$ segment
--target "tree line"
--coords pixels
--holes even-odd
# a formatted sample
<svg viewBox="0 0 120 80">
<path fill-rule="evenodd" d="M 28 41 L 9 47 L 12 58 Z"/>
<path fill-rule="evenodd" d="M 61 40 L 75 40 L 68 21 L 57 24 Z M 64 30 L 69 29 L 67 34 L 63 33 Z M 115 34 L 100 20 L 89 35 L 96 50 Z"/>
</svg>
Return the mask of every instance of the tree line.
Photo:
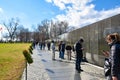
<svg viewBox="0 0 120 80">
<path fill-rule="evenodd" d="M 57 36 L 62 34 L 68 32 L 69 25 L 67 21 L 56 21 L 48 20 L 46 19 L 37 24 L 36 29 L 35 26 L 33 26 L 34 30 L 32 31 L 29 30 L 29 28 L 25 28 L 24 25 L 20 24 L 20 19 L 18 18 L 11 18 L 8 22 L 4 22 L 6 21 L 2 22 L 2 23 L 7 30 L 8 33 L 4 35 L 4 39 L 5 37 L 6 41 L 13 42 L 17 41 L 15 42 L 24 42 L 39 41 L 44 41 L 48 39 L 53 39 L 54 37 L 58 37 Z"/>
</svg>

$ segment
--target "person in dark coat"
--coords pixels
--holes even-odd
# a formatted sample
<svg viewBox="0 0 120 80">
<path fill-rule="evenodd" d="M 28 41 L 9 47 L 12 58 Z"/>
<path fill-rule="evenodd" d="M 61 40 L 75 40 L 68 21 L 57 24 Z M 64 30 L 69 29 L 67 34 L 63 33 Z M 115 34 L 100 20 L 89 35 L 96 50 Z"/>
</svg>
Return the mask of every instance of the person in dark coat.
<svg viewBox="0 0 120 80">
<path fill-rule="evenodd" d="M 49 50 L 50 50 L 51 43 L 49 42 L 47 42 L 48 51 Z"/>
<path fill-rule="evenodd" d="M 64 59 L 65 47 L 65 42 L 63 41 L 61 45 L 60 54 L 61 52 L 61 59 Z"/>
<path fill-rule="evenodd" d="M 85 40 L 82 39 L 78 40 L 78 41 L 75 46 L 76 54 L 76 60 L 75 67 L 78 72 L 84 71 L 82 70 L 80 64 L 81 66 L 81 62 L 83 57 L 83 49 L 82 44 L 84 41 Z"/>
<path fill-rule="evenodd" d="M 55 42 L 53 40 L 51 45 L 52 49 L 52 60 L 55 60 Z"/>
<path fill-rule="evenodd" d="M 68 57 L 67 56 L 68 60 L 71 60 L 71 53 L 72 47 L 69 45 L 66 46 L 67 55 Z"/>
<path fill-rule="evenodd" d="M 107 35 L 106 40 L 106 41 L 110 47 L 110 52 L 108 51 L 103 51 L 103 54 L 110 59 L 109 60 L 109 61 L 111 65 L 111 71 L 109 75 L 107 76 L 107 80 L 120 80 L 120 35 L 118 33 L 115 33 Z"/>
<path fill-rule="evenodd" d="M 59 58 L 63 58 L 61 56 L 61 49 L 62 41 L 60 41 L 58 46 L 59 54 Z"/>
</svg>

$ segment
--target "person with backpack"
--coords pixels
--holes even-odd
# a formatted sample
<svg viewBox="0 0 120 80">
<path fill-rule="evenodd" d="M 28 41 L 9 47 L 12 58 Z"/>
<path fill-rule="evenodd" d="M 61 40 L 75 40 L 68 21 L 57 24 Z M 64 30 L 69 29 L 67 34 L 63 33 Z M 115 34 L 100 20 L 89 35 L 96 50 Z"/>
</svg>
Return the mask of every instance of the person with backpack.
<svg viewBox="0 0 120 80">
<path fill-rule="evenodd" d="M 66 47 L 67 55 L 67 59 L 70 60 L 71 60 L 71 52 L 72 48 L 71 45 L 68 44 Z"/>
</svg>

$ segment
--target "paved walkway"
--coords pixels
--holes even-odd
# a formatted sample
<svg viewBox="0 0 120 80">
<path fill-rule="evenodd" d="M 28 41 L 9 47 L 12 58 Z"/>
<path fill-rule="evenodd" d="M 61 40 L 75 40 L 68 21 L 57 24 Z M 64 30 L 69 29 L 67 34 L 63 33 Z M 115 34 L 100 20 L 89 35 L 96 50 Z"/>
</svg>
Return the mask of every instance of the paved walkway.
<svg viewBox="0 0 120 80">
<path fill-rule="evenodd" d="M 27 70 L 28 68 L 27 73 L 27 80 L 105 80 L 103 73 L 103 68 L 96 66 L 93 65 L 85 62 L 82 62 L 81 66 L 84 71 L 80 73 L 77 73 L 75 70 L 75 60 L 73 57 L 71 61 L 69 61 L 66 59 L 63 60 L 59 59 L 58 54 L 58 52 L 56 52 L 56 60 L 54 61 L 52 61 L 52 58 L 51 51 L 45 50 L 40 50 L 37 48 L 33 50 L 33 54 L 32 56 L 34 61 L 35 62 L 30 65 L 28 65 Z M 25 77 L 25 73 L 24 71 L 22 78 L 22 80 L 26 80 Z M 65 58 L 67 57 L 65 54 Z"/>
</svg>

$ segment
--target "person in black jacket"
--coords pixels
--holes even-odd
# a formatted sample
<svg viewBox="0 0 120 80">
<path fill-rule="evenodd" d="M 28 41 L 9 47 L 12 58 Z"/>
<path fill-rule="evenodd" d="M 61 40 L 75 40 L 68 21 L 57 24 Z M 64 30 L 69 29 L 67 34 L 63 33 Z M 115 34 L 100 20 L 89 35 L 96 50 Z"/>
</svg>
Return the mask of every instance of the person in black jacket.
<svg viewBox="0 0 120 80">
<path fill-rule="evenodd" d="M 110 52 L 106 51 L 103 52 L 104 55 L 108 57 L 109 57 L 109 61 L 111 64 L 111 72 L 109 76 L 107 76 L 107 80 L 120 80 L 120 37 L 118 33 L 115 33 L 107 35 L 106 40 L 106 41 L 110 47 Z"/>
<path fill-rule="evenodd" d="M 71 53 L 72 47 L 69 45 L 66 46 L 67 56 L 68 56 L 67 59 L 70 60 L 71 60 Z"/>
<path fill-rule="evenodd" d="M 64 59 L 65 47 L 65 42 L 63 40 L 62 42 L 60 51 L 61 55 L 61 59 Z"/>
<path fill-rule="evenodd" d="M 47 43 L 48 50 L 50 50 L 51 44 L 52 43 L 48 42 Z"/>
<path fill-rule="evenodd" d="M 60 41 L 58 46 L 59 54 L 59 58 L 62 58 L 61 49 L 62 41 Z"/>
<path fill-rule="evenodd" d="M 81 62 L 83 57 L 83 49 L 82 44 L 84 41 L 85 40 L 81 39 L 76 43 L 75 47 L 76 53 L 76 60 L 75 67 L 78 72 L 84 71 L 82 70 L 80 64 L 81 66 Z"/>
</svg>

